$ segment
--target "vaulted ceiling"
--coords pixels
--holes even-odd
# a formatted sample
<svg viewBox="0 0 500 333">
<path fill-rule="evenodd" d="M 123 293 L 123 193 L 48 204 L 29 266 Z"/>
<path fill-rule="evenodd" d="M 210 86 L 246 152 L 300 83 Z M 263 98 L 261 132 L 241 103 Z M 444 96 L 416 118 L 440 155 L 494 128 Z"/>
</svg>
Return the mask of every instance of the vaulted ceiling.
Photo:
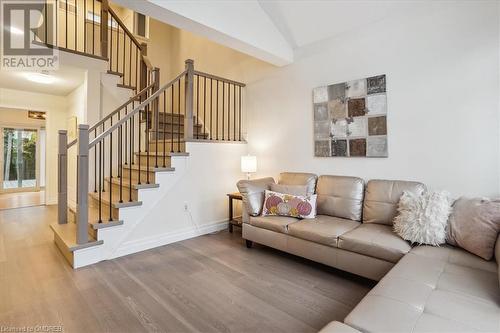
<svg viewBox="0 0 500 333">
<path fill-rule="evenodd" d="M 445 0 L 288 0 L 249 0 L 245 1 L 199 0 L 150 0 L 146 1 L 126 0 L 113 0 L 117 3 L 174 26 L 201 35 L 214 41 L 260 59 L 279 66 L 293 63 L 294 51 L 298 48 L 345 33 L 390 17 L 401 16 L 419 11 L 423 14 L 437 6 L 459 4 L 461 1 Z"/>
</svg>

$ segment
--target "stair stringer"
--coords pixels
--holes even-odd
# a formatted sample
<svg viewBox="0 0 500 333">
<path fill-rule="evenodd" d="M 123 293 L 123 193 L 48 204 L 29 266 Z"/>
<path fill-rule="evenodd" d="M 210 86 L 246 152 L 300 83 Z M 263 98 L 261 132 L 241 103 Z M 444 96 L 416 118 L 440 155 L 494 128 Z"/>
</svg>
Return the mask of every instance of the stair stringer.
<svg viewBox="0 0 500 333">
<path fill-rule="evenodd" d="M 156 183 L 160 185 L 158 188 L 144 189 L 140 189 L 138 195 L 138 200 L 143 202 L 141 206 L 122 208 L 120 210 L 120 217 L 123 221 L 123 225 L 98 230 L 98 240 L 104 240 L 103 255 L 103 260 L 111 259 L 134 253 L 139 251 L 120 251 L 122 244 L 132 231 L 139 227 L 144 219 L 152 208 L 156 206 L 158 202 L 168 193 L 183 176 L 186 172 L 189 156 L 171 156 L 171 166 L 176 170 L 172 172 L 156 172 Z"/>
</svg>

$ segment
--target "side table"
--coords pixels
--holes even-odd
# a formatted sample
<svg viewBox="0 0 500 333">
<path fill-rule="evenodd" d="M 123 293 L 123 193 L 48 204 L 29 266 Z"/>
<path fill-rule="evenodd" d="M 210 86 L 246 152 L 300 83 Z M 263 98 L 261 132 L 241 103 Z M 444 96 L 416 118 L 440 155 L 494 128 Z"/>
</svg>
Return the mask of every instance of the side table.
<svg viewBox="0 0 500 333">
<path fill-rule="evenodd" d="M 229 221 L 228 228 L 230 233 L 234 232 L 233 231 L 233 226 L 235 225 L 241 227 L 242 223 L 242 218 L 240 217 L 234 218 L 233 215 L 233 200 L 238 200 L 242 201 L 242 197 L 241 193 L 237 192 L 233 193 L 227 194 L 229 202 Z"/>
</svg>

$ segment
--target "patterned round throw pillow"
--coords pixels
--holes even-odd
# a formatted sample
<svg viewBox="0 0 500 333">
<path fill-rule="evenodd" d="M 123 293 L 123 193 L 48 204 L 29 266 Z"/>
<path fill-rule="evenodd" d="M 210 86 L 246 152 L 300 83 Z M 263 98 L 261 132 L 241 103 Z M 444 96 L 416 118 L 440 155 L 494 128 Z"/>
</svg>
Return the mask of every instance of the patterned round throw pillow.
<svg viewBox="0 0 500 333">
<path fill-rule="evenodd" d="M 446 229 L 448 218 L 450 214 L 452 201 L 448 192 L 444 191 L 439 192 L 427 192 L 420 194 L 409 192 L 404 192 L 400 199 L 398 206 L 398 214 L 394 220 L 394 231 L 404 239 L 414 243 L 437 246 L 446 242 Z"/>
<path fill-rule="evenodd" d="M 288 194 L 285 194 L 267 190 L 265 192 L 265 201 L 262 216 L 271 215 L 275 215 L 302 218 L 314 218 L 316 215 L 316 195 L 301 196 Z"/>
</svg>

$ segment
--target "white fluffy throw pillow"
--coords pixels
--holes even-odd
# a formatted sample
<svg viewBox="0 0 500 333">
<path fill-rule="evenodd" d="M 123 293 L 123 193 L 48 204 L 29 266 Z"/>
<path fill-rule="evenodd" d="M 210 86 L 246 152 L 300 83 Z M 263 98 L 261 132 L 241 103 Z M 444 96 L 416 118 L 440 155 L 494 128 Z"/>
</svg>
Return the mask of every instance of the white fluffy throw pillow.
<svg viewBox="0 0 500 333">
<path fill-rule="evenodd" d="M 399 201 L 398 210 L 399 214 L 394 221 L 394 231 L 404 239 L 415 243 L 432 245 L 436 246 L 445 243 L 446 239 L 446 227 L 451 208 L 452 201 L 448 192 L 444 191 L 438 192 L 426 192 L 421 195 L 409 192 L 404 192 Z"/>
</svg>

